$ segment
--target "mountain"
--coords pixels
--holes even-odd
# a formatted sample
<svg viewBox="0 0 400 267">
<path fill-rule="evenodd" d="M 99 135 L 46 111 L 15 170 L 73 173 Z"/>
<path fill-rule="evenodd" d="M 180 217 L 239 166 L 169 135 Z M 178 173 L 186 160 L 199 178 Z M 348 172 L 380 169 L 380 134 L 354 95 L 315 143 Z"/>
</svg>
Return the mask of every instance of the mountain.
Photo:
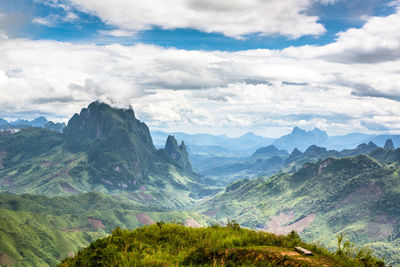
<svg viewBox="0 0 400 267">
<path fill-rule="evenodd" d="M 252 156 L 254 157 L 261 156 L 267 156 L 271 157 L 274 156 L 278 156 L 282 155 L 287 156 L 288 154 L 289 153 L 285 150 L 280 150 L 273 145 L 271 145 L 269 146 L 257 149 L 253 154 Z"/>
<path fill-rule="evenodd" d="M 330 157 L 340 158 L 364 154 L 373 156 L 380 160 L 385 160 L 384 163 L 397 156 L 395 152 L 390 153 L 390 151 L 383 153 L 379 152 L 379 147 L 372 142 L 366 144 L 359 144 L 356 148 L 339 151 L 335 150 L 329 150 L 323 147 L 312 145 L 303 152 L 295 148 L 290 155 L 284 150 L 279 150 L 273 145 L 258 149 L 251 157 L 233 160 L 219 161 L 219 164 L 209 164 L 203 168 L 202 173 L 207 176 L 217 181 L 222 185 L 226 185 L 239 179 L 248 178 L 256 178 L 260 176 L 269 176 L 278 173 L 279 171 L 294 172 L 302 167 L 304 163 L 311 162 L 317 162 L 318 160 Z"/>
<path fill-rule="evenodd" d="M 291 152 L 294 148 L 298 148 L 300 150 L 304 150 L 311 145 L 317 145 L 321 146 L 326 144 L 328 140 L 328 136 L 326 132 L 322 131 L 317 128 L 311 131 L 308 131 L 295 127 L 290 134 L 281 137 L 277 139 L 273 142 L 273 145 L 281 149 L 285 149 Z"/>
<path fill-rule="evenodd" d="M 188 134 L 180 132 L 174 132 L 170 134 L 160 131 L 152 131 L 151 134 L 154 140 L 155 145 L 158 146 L 162 145 L 165 141 L 168 136 L 168 135 L 172 135 L 178 140 L 185 140 L 187 144 L 202 146 L 212 146 L 219 145 L 229 139 L 227 136 L 223 135 L 200 134 Z"/>
<path fill-rule="evenodd" d="M 184 141 L 181 142 L 181 145 L 178 146 L 178 144 L 176 140 L 173 136 L 169 135 L 166 142 L 165 147 L 165 151 L 169 156 L 177 164 L 179 168 L 183 170 L 187 173 L 193 173 L 193 170 L 191 164 L 189 160 L 189 157 Z"/>
<path fill-rule="evenodd" d="M 55 123 L 51 121 L 48 121 L 45 117 L 41 116 L 31 121 L 22 119 L 19 119 L 10 123 L 0 118 L 0 130 L 7 131 L 13 131 L 13 132 L 28 128 L 33 127 L 45 128 L 53 131 L 60 132 L 66 127 L 66 123 Z"/>
<path fill-rule="evenodd" d="M 203 214 L 218 220 L 225 220 L 229 218 L 234 218 L 241 224 L 248 227 L 264 229 L 274 233 L 287 234 L 293 229 L 299 232 L 306 241 L 320 242 L 324 245 L 333 248 L 337 245 L 333 237 L 342 233 L 352 241 L 360 245 L 367 245 L 373 249 L 377 255 L 381 257 L 385 256 L 388 264 L 400 264 L 400 250 L 398 245 L 400 241 L 400 230 L 398 226 L 400 205 L 400 150 L 379 148 L 371 154 L 381 151 L 382 159 L 379 161 L 367 155 L 360 155 L 353 157 L 335 158 L 329 157 L 313 163 L 305 163 L 300 169 L 293 173 L 280 173 L 269 178 L 260 178 L 253 180 L 238 181 L 228 186 L 225 192 L 203 202 L 197 210 L 201 210 Z M 384 164 L 384 159 L 392 158 Z"/>
<path fill-rule="evenodd" d="M 161 147 L 168 135 L 173 135 L 178 140 L 184 140 L 191 154 L 200 154 L 204 153 L 204 147 L 208 148 L 207 156 L 214 156 L 221 153 L 229 154 L 235 157 L 246 156 L 250 155 L 258 148 L 271 144 L 274 139 L 260 136 L 250 132 L 236 138 L 230 138 L 224 135 L 198 134 L 188 134 L 179 132 L 175 132 L 168 134 L 160 131 L 156 131 L 151 133 L 155 141 L 154 141 L 157 147 Z M 215 151 L 212 149 L 215 148 Z"/>
<path fill-rule="evenodd" d="M 113 197 L 99 193 L 92 192 L 73 196 L 52 198 L 34 195 L 20 195 L 0 194 L 0 264 L 16 264 L 10 266 L 56 266 L 62 259 L 72 256 L 95 240 L 106 236 L 117 227 L 134 228 L 160 221 L 174 221 L 178 223 L 207 226 L 217 222 L 206 217 L 193 212 L 179 211 L 162 211 L 132 204 L 117 196 Z"/>
<path fill-rule="evenodd" d="M 18 125 L 22 125 L 34 127 L 43 127 L 48 121 L 45 117 L 41 116 L 33 120 L 29 121 L 30 120 L 20 119 L 16 120 L 9 123 L 11 125 L 17 126 Z"/>
<path fill-rule="evenodd" d="M 32 121 L 31 121 L 24 119 L 17 119 L 17 120 L 9 122 L 10 125 L 14 125 L 14 126 L 18 125 L 22 125 L 31 126 L 32 125 Z"/>
<path fill-rule="evenodd" d="M 62 134 L 42 128 L 28 128 L 11 135 L 7 135 L 0 139 L 0 192 L 44 194 L 50 196 L 63 195 L 68 195 L 93 191 L 98 191 L 113 195 L 119 195 L 135 203 L 166 207 L 175 207 L 185 205 L 192 202 L 197 198 L 218 191 L 217 187 L 210 187 L 212 181 L 204 178 L 192 171 L 184 144 L 179 147 L 180 159 L 171 157 L 164 148 L 157 150 L 153 145 L 149 130 L 145 123 L 139 121 L 135 117 L 133 109 L 115 109 L 104 103 L 94 102 L 70 119 Z"/>
<path fill-rule="evenodd" d="M 387 139 L 384 146 L 385 149 L 394 149 L 394 145 L 392 140 L 391 139 Z"/>
<path fill-rule="evenodd" d="M 51 121 L 49 121 L 42 127 L 53 131 L 60 132 L 64 131 L 63 130 L 66 126 L 66 124 L 64 123 L 55 123 Z"/>
<path fill-rule="evenodd" d="M 44 127 L 48 121 L 45 117 L 41 116 L 42 117 L 39 117 L 35 119 L 31 122 L 33 127 Z"/>
<path fill-rule="evenodd" d="M 367 143 L 371 141 L 370 139 L 374 138 L 375 136 L 376 135 L 372 135 L 360 133 L 352 133 L 345 135 L 333 136 L 329 136 L 328 138 L 328 142 L 327 146 L 331 149 L 341 150 L 346 149 L 352 148 L 362 143 Z"/>
</svg>

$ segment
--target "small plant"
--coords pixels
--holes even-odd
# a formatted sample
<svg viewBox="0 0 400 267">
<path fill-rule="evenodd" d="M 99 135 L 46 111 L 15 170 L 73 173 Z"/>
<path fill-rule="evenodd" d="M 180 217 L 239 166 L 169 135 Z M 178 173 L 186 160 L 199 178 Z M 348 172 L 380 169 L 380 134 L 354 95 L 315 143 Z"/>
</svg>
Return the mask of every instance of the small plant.
<svg viewBox="0 0 400 267">
<path fill-rule="evenodd" d="M 363 266 L 385 266 L 384 261 L 379 259 L 373 255 L 373 253 L 371 249 L 367 247 L 358 247 L 353 243 L 348 240 L 344 241 L 345 234 L 341 233 L 341 234 L 337 236 L 337 241 L 338 247 L 336 253 L 336 255 L 347 260 L 351 260 Z"/>
<path fill-rule="evenodd" d="M 233 230 L 240 230 L 240 226 L 235 220 L 229 221 L 231 220 L 228 220 L 227 227 Z"/>
</svg>

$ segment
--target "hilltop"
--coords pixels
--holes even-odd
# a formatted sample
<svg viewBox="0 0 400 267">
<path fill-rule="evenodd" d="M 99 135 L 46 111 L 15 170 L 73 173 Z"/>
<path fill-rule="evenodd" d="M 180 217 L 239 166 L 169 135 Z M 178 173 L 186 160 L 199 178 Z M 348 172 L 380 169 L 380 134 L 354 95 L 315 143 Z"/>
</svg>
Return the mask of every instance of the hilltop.
<svg viewBox="0 0 400 267">
<path fill-rule="evenodd" d="M 234 222 L 228 223 L 227 227 L 214 226 L 206 228 L 188 228 L 180 225 L 159 223 L 134 230 L 123 230 L 118 228 L 108 237 L 95 241 L 88 247 L 79 252 L 75 257 L 64 260 L 59 266 L 63 267 L 72 266 L 216 266 L 330 266 L 383 266 L 384 263 L 366 254 L 360 255 L 355 259 L 343 255 L 347 252 L 335 254 L 330 253 L 318 246 L 302 242 L 295 232 L 285 236 L 278 236 L 264 232 L 258 232 L 246 229 L 242 229 Z M 296 246 L 301 246 L 312 250 L 314 255 L 306 257 L 292 249 Z"/>
</svg>

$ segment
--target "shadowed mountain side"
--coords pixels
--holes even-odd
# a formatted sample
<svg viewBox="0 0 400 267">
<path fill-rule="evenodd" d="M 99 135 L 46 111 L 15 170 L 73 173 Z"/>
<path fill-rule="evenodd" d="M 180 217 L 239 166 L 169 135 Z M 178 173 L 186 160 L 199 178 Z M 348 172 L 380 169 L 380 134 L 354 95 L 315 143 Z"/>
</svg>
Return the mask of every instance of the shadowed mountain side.
<svg viewBox="0 0 400 267">
<path fill-rule="evenodd" d="M 71 118 L 63 133 L 58 133 L 40 128 L 29 128 L 13 134 L 4 134 L 0 141 L 1 164 L 0 169 L 0 190 L 15 193 L 28 193 L 52 195 L 67 195 L 96 190 L 110 194 L 119 194 L 134 202 L 173 207 L 185 205 L 192 202 L 196 198 L 219 191 L 216 187 L 212 188 L 213 181 L 205 178 L 194 172 L 191 167 L 185 145 L 171 147 L 176 151 L 162 149 L 156 150 L 146 124 L 136 119 L 132 109 L 115 109 L 104 103 L 95 102 Z M 170 139 L 165 147 L 169 148 Z"/>
</svg>

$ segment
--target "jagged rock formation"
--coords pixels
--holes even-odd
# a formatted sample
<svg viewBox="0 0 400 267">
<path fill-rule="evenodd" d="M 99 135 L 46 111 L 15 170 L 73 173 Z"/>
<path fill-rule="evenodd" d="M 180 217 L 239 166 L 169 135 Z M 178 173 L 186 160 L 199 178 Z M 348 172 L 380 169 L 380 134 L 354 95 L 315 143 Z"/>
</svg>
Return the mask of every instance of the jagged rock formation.
<svg viewBox="0 0 400 267">
<path fill-rule="evenodd" d="M 273 142 L 273 145 L 279 148 L 284 149 L 290 151 L 296 147 L 301 150 L 305 150 L 307 148 L 311 145 L 316 145 L 320 146 L 326 144 L 328 140 L 328 136 L 326 132 L 321 130 L 317 128 L 311 131 L 306 131 L 295 126 L 290 134 L 281 137 L 277 139 Z"/>
<path fill-rule="evenodd" d="M 54 132 L 39 128 L 30 128 L 11 135 L 5 135 L 0 140 L 1 166 L 5 167 L 0 170 L 0 190 L 12 192 L 24 193 L 28 192 L 52 195 L 65 195 L 94 190 L 109 193 L 122 192 L 132 200 L 142 203 L 152 202 L 167 206 L 178 206 L 193 200 L 193 198 L 213 193 L 216 189 L 208 190 L 204 184 L 203 178 L 192 170 L 185 144 L 178 145 L 175 139 L 171 137 L 167 140 L 166 149 L 155 150 L 148 127 L 136 118 L 133 109 L 117 109 L 101 102 L 94 102 L 72 117 L 62 133 Z"/>
<path fill-rule="evenodd" d="M 188 173 L 192 173 L 193 171 L 191 164 L 189 160 L 189 157 L 184 141 L 181 142 L 181 145 L 178 146 L 178 143 L 174 136 L 169 135 L 166 142 L 165 147 L 165 151 L 178 167 Z"/>
<path fill-rule="evenodd" d="M 49 121 L 42 127 L 53 131 L 60 132 L 64 131 L 63 130 L 66 126 L 66 124 L 64 123 L 55 123 L 51 121 Z"/>
<path fill-rule="evenodd" d="M 384 148 L 387 149 L 394 149 L 394 145 L 392 140 L 391 139 L 387 139 L 384 145 Z"/>
</svg>

